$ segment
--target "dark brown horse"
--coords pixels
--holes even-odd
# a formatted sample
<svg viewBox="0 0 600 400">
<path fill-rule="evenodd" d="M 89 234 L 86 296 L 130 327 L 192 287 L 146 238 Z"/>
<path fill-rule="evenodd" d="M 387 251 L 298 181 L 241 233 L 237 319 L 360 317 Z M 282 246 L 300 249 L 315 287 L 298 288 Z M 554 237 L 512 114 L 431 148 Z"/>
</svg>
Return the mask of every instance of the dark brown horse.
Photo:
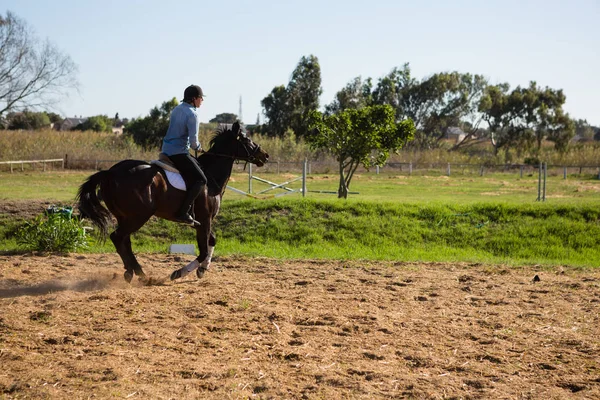
<svg viewBox="0 0 600 400">
<path fill-rule="evenodd" d="M 173 220 L 174 215 L 183 200 L 185 192 L 174 188 L 168 180 L 165 171 L 156 165 L 136 160 L 123 160 L 107 170 L 98 172 L 89 177 L 80 187 L 78 193 L 78 205 L 82 216 L 90 219 L 99 229 L 103 238 L 107 236 L 112 214 L 117 220 L 117 229 L 109 235 L 124 264 L 125 270 L 124 277 L 130 283 L 134 273 L 143 279 L 145 275 L 132 250 L 130 235 L 140 229 L 153 215 L 168 220 Z M 211 228 L 212 219 L 216 216 L 220 208 L 221 200 L 231 174 L 234 161 L 241 160 L 261 166 L 268 161 L 268 154 L 247 136 L 237 122 L 232 125 L 221 125 L 210 143 L 210 149 L 197 158 L 208 180 L 206 188 L 197 198 L 194 204 L 195 219 L 200 223 L 195 226 L 199 255 L 194 261 L 171 274 L 172 280 L 182 277 L 196 269 L 198 277 L 202 276 L 210 264 L 216 240 Z M 105 202 L 106 208 L 101 204 L 101 200 Z"/>
</svg>

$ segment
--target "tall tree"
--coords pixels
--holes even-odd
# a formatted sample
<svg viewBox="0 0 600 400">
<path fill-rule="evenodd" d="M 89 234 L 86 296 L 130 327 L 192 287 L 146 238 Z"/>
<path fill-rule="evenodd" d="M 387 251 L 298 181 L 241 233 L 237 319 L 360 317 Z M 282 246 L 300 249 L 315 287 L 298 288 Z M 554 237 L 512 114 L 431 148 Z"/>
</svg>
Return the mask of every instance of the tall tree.
<svg viewBox="0 0 600 400">
<path fill-rule="evenodd" d="M 266 132 L 271 136 L 278 136 L 280 137 L 284 135 L 289 126 L 288 99 L 287 92 L 285 86 L 281 85 L 274 88 L 269 95 L 260 102 L 264 109 L 265 118 L 267 119 L 266 128 Z"/>
<path fill-rule="evenodd" d="M 287 88 L 290 114 L 290 127 L 294 132 L 297 137 L 304 137 L 308 131 L 308 118 L 310 113 L 319 108 L 319 98 L 322 93 L 321 82 L 321 72 L 318 57 L 311 55 L 307 57 L 303 56 L 299 62 L 293 73 Z"/>
<path fill-rule="evenodd" d="M 77 67 L 68 55 L 64 54 L 48 41 L 42 42 L 38 41 L 25 22 L 8 10 L 5 16 L 0 15 L 0 116 L 7 112 L 44 107 L 52 107 L 62 97 L 67 95 L 68 91 L 77 87 Z"/>
<path fill-rule="evenodd" d="M 382 166 L 389 157 L 390 152 L 397 151 L 413 138 L 414 132 L 413 120 L 407 119 L 397 123 L 394 109 L 388 105 L 378 105 L 376 106 L 369 106 L 358 109 L 349 108 L 332 115 L 324 115 L 317 111 L 312 111 L 310 115 L 310 126 L 311 132 L 307 137 L 307 141 L 312 148 L 325 150 L 334 156 L 338 162 L 340 181 L 339 179 L 338 198 L 347 198 L 349 188 L 355 172 L 359 165 L 369 168 L 376 165 Z"/>
<path fill-rule="evenodd" d="M 360 76 L 350 81 L 344 88 L 337 92 L 334 101 L 325 107 L 325 113 L 330 115 L 346 109 L 358 109 L 372 104 L 372 82 L 371 78 L 367 78 L 364 82 Z"/>
<path fill-rule="evenodd" d="M 316 56 L 311 55 L 302 57 L 295 69 L 287 86 L 278 86 L 273 89 L 270 94 L 261 101 L 266 119 L 266 130 L 269 135 L 282 136 L 291 128 L 297 137 L 305 136 L 308 131 L 307 127 L 308 115 L 319 107 L 319 98 L 322 92 L 320 65 Z"/>
</svg>

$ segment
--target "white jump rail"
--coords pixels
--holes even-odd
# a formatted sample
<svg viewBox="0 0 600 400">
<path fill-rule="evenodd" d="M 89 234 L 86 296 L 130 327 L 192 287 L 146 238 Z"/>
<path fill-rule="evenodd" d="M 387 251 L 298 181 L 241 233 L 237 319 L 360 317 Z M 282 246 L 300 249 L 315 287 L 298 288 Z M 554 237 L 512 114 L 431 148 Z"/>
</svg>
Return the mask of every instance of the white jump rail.
<svg viewBox="0 0 600 400">
<path fill-rule="evenodd" d="M 303 165 L 302 176 L 290 180 L 279 184 L 267 180 L 253 175 L 252 172 L 252 164 L 249 165 L 249 182 L 248 180 L 249 187 L 248 192 L 229 186 L 226 188 L 232 191 L 255 199 L 264 199 L 280 197 L 286 195 L 296 193 L 301 193 L 304 198 L 307 192 L 306 185 L 307 165 L 307 161 L 305 158 Z M 270 185 L 270 187 L 254 194 L 252 194 L 252 180 L 256 180 Z M 298 189 L 293 189 L 286 186 L 299 180 L 302 180 L 302 187 Z M 275 189 L 281 189 L 285 191 L 283 193 L 264 195 L 268 192 Z"/>
</svg>

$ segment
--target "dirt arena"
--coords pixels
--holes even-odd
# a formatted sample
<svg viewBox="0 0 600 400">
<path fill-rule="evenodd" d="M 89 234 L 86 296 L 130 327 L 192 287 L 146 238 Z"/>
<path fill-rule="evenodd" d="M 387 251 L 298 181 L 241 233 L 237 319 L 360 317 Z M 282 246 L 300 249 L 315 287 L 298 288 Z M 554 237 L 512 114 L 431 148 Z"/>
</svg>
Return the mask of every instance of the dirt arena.
<svg viewBox="0 0 600 400">
<path fill-rule="evenodd" d="M 272 399 L 397 398 L 436 399 L 533 399 L 600 398 L 600 274 L 594 271 L 546 270 L 459 264 L 436 264 L 288 261 L 254 258 L 218 258 L 201 281 L 193 274 L 173 284 L 165 278 L 192 257 L 148 254 L 138 257 L 151 279 L 150 285 L 124 283 L 120 262 L 115 254 L 96 255 L 0 255 L 0 398 L 51 398 L 210 399 L 243 398 Z"/>
</svg>

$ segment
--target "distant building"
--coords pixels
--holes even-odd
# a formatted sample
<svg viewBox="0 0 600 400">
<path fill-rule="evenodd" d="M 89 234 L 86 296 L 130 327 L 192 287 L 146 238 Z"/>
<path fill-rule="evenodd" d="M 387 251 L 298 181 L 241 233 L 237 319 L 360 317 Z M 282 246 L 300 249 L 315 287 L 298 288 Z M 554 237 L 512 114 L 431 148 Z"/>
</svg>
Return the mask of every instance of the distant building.
<svg viewBox="0 0 600 400">
<path fill-rule="evenodd" d="M 84 123 L 89 118 L 84 118 L 80 116 L 80 117 L 69 118 L 65 118 L 61 123 L 57 123 L 55 126 L 58 130 L 62 131 L 66 131 L 71 130 L 80 124 Z"/>
<path fill-rule="evenodd" d="M 465 138 L 466 134 L 461 128 L 457 127 L 448 127 L 446 130 L 446 138 L 454 141 L 458 143 L 462 142 Z"/>
</svg>

